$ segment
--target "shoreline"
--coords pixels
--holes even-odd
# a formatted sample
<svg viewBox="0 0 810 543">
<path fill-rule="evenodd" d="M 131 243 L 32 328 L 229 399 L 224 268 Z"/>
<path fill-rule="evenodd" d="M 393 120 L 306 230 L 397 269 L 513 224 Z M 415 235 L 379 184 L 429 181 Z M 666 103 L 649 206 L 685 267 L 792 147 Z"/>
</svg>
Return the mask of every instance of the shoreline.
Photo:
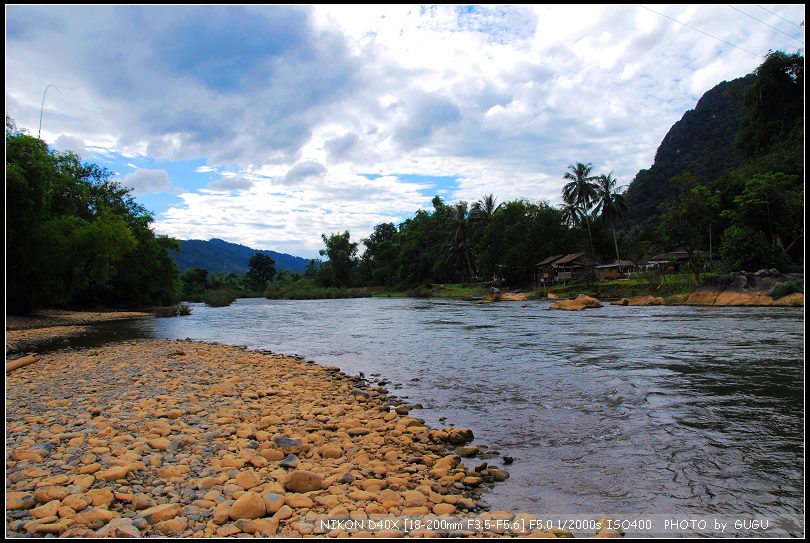
<svg viewBox="0 0 810 543">
<path fill-rule="evenodd" d="M 478 500 L 483 486 L 509 477 L 504 469 L 484 463 L 469 471 L 456 453 L 473 438 L 471 430 L 460 428 L 430 429 L 421 420 L 392 410 L 387 391 L 332 368 L 288 356 L 225 345 L 184 340 L 138 340 L 93 348 L 47 353 L 40 361 L 7 375 L 7 531 L 20 535 L 57 534 L 67 536 L 114 535 L 162 536 L 312 535 L 307 515 L 360 518 L 376 515 L 447 515 L 482 518 L 516 518 L 510 512 L 485 512 Z M 505 535 L 466 529 L 457 535 Z M 555 532 L 534 530 L 536 537 L 555 537 Z M 570 532 L 557 530 L 556 535 L 570 536 Z"/>
<path fill-rule="evenodd" d="M 29 350 L 35 350 L 42 345 L 85 334 L 91 330 L 93 325 L 108 322 L 154 317 L 154 314 L 140 311 L 118 311 L 114 310 L 98 311 L 73 311 L 49 309 L 39 311 L 27 316 L 6 315 L 5 342 L 6 356 L 23 354 Z"/>
</svg>

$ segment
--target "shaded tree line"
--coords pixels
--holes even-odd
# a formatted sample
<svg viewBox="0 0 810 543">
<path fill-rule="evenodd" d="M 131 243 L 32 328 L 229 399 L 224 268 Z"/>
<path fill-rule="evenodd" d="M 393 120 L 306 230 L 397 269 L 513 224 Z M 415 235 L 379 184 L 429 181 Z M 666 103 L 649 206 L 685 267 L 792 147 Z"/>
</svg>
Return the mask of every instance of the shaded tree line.
<svg viewBox="0 0 810 543">
<path fill-rule="evenodd" d="M 182 285 L 181 296 L 185 301 L 204 302 L 213 306 L 228 305 L 236 299 L 242 297 L 258 297 L 262 296 L 269 283 L 276 277 L 276 264 L 273 258 L 257 251 L 248 261 L 249 268 L 247 272 L 241 275 L 234 273 L 223 273 L 211 274 L 204 268 L 188 268 L 181 277 Z M 282 270 L 282 274 L 288 274 L 290 270 Z"/>
<path fill-rule="evenodd" d="M 24 313 L 40 307 L 68 306 L 85 307 L 101 305 L 111 307 L 167 305 L 175 302 L 179 286 L 177 270 L 168 250 L 177 247 L 175 240 L 151 231 L 152 215 L 134 199 L 129 190 L 115 181 L 111 170 L 84 162 L 73 152 L 57 152 L 50 150 L 45 142 L 18 129 L 11 118 L 6 117 L 6 281 L 8 310 L 15 313 Z"/>
</svg>

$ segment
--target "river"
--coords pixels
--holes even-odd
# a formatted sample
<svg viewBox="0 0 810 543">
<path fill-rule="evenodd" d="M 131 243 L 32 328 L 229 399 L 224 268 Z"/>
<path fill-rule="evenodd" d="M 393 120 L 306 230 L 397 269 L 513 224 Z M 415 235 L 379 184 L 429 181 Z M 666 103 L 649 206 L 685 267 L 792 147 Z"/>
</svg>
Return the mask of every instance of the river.
<svg viewBox="0 0 810 543">
<path fill-rule="evenodd" d="M 573 513 L 798 516 L 802 525 L 782 528 L 782 535 L 803 533 L 804 497 L 804 341 L 802 308 L 628 307 L 612 306 L 581 312 L 550 311 L 547 302 L 480 304 L 451 300 L 381 299 L 281 301 L 245 298 L 226 308 L 210 308 L 194 303 L 192 316 L 138 321 L 147 336 L 213 341 L 294 354 L 376 380 L 389 379 L 394 395 L 425 407 L 411 412 L 436 428 L 451 423 L 473 429 L 477 442 L 515 458 L 510 478 L 482 495 L 493 508 L 548 515 Z"/>
</svg>

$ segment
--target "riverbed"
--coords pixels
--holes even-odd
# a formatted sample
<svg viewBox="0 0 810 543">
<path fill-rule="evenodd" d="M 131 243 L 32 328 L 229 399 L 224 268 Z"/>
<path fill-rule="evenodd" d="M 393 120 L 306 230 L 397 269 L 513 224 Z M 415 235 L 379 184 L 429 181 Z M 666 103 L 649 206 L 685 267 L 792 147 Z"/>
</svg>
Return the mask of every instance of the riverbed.
<svg viewBox="0 0 810 543">
<path fill-rule="evenodd" d="M 392 392 L 407 402 L 424 406 L 411 412 L 436 428 L 451 423 L 473 429 L 477 441 L 515 459 L 507 468 L 512 476 L 482 496 L 495 509 L 526 511 L 540 515 L 596 514 L 739 515 L 802 520 L 800 528 L 785 520 L 783 535 L 803 533 L 803 412 L 803 312 L 802 308 L 611 307 L 575 313 L 550 311 L 548 302 L 478 305 L 452 300 L 376 299 L 293 301 L 243 299 L 224 309 L 193 304 L 193 315 L 180 318 L 144 320 L 108 328 L 122 335 L 213 341 L 302 356 L 374 380 L 389 379 Z"/>
</svg>

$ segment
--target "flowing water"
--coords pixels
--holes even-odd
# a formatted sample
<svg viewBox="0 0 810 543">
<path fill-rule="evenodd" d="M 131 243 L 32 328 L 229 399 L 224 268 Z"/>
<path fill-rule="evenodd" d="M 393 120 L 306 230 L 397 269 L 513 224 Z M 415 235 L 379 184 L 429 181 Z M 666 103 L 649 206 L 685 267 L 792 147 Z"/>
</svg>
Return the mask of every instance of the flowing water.
<svg viewBox="0 0 810 543">
<path fill-rule="evenodd" d="M 194 304 L 191 317 L 139 321 L 146 335 L 220 342 L 304 356 L 323 364 L 393 382 L 395 395 L 425 407 L 412 413 L 437 428 L 450 423 L 471 428 L 479 442 L 516 459 L 508 469 L 512 477 L 482 495 L 493 508 L 541 514 L 614 513 L 690 515 L 729 514 L 772 516 L 789 515 L 801 518 L 801 527 L 787 527 L 782 534 L 803 533 L 804 497 L 804 354 L 803 309 L 787 308 L 612 307 L 582 312 L 548 311 L 548 302 L 481 304 L 444 300 L 380 299 L 281 301 L 250 299 L 223 309 Z"/>
</svg>

